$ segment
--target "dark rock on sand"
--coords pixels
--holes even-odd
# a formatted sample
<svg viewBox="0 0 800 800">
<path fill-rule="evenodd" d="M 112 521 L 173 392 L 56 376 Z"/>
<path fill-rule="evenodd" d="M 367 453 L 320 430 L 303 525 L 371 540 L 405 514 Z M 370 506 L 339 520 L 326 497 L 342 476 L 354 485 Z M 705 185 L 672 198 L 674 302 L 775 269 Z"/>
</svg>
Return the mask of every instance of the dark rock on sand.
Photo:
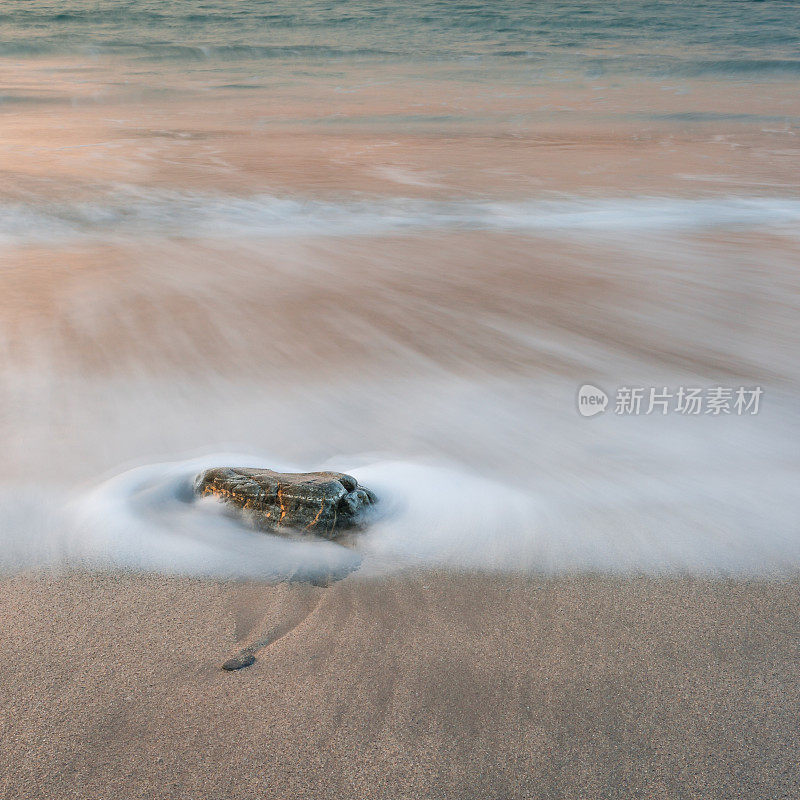
<svg viewBox="0 0 800 800">
<path fill-rule="evenodd" d="M 333 539 L 346 530 L 362 527 L 377 499 L 372 492 L 358 484 L 352 476 L 334 472 L 296 473 L 280 473 L 265 469 L 245 468 L 213 468 L 205 471 L 196 477 L 195 493 L 200 496 L 212 495 L 241 511 L 245 518 L 257 527 L 272 532 L 305 532 Z"/>
<path fill-rule="evenodd" d="M 229 659 L 222 664 L 221 669 L 227 671 L 235 671 L 252 665 L 256 659 L 254 654 L 248 651 L 244 651 Z"/>
</svg>

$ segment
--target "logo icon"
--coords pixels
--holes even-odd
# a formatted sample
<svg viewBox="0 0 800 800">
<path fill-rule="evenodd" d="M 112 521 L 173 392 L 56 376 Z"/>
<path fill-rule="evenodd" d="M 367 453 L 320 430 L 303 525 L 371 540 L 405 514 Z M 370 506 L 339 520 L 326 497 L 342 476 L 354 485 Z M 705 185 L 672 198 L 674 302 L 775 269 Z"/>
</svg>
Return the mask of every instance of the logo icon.
<svg viewBox="0 0 800 800">
<path fill-rule="evenodd" d="M 606 408 L 609 400 L 608 395 L 601 389 L 590 384 L 584 384 L 579 388 L 577 399 L 578 410 L 581 415 L 585 417 L 591 417 L 603 412 Z"/>
</svg>

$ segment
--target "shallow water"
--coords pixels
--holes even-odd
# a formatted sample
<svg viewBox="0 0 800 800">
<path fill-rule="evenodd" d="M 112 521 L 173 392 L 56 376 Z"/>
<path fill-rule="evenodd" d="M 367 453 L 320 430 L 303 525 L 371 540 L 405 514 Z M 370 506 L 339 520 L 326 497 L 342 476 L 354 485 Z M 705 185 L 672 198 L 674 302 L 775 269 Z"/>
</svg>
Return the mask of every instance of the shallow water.
<svg viewBox="0 0 800 800">
<path fill-rule="evenodd" d="M 694 3 L 629 0 L 603 4 L 582 0 L 504 0 L 490 4 L 470 2 L 405 2 L 401 6 L 355 0 L 338 5 L 314 0 L 261 2 L 221 0 L 200 4 L 180 0 L 167 4 L 153 0 L 112 0 L 99 5 L 81 0 L 56 1 L 14 0 L 5 3 L 0 21 L 5 25 L 0 54 L 20 57 L 79 54 L 85 56 L 121 55 L 153 70 L 152 61 L 209 62 L 228 71 L 242 62 L 295 61 L 295 70 L 336 69 L 340 62 L 355 58 L 402 62 L 454 62 L 472 73 L 478 69 L 469 63 L 489 61 L 501 67 L 523 65 L 531 73 L 576 72 L 594 75 L 632 70 L 645 74 L 797 74 L 800 70 L 800 12 L 791 0 L 706 0 Z M 247 73 L 251 82 L 262 76 Z"/>
<path fill-rule="evenodd" d="M 0 18 L 0 426 L 6 454 L 0 466 L 0 565 L 9 569 L 75 564 L 265 578 L 340 560 L 377 572 L 418 564 L 548 572 L 568 570 L 782 574 L 798 567 L 797 487 L 800 179 L 799 7 L 789 2 L 599 3 L 430 4 L 208 3 L 5 3 Z M 379 490 L 391 512 L 349 550 L 321 543 L 300 544 L 239 530 L 215 508 L 184 503 L 180 489 L 199 465 L 227 460 L 289 468 L 344 470 Z M 614 394 L 622 387 L 763 387 L 758 415 L 614 414 Z M 576 391 L 589 382 L 612 395 L 607 412 L 589 419 L 577 414 Z"/>
</svg>

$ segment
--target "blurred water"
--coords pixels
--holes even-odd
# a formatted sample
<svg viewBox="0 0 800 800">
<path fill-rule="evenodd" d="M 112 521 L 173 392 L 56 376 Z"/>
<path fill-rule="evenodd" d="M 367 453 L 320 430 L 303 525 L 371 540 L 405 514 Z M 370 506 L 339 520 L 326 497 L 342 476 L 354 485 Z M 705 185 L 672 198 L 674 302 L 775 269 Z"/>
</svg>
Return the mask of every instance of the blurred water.
<svg viewBox="0 0 800 800">
<path fill-rule="evenodd" d="M 792 2 L 450 3 L 48 3 L 11 1 L 0 10 L 0 434 L 0 567 L 84 564 L 265 578 L 342 560 L 372 572 L 419 564 L 526 571 L 601 570 L 779 573 L 796 570 L 800 553 L 797 513 L 800 305 L 799 6 Z M 322 543 L 293 543 L 241 530 L 209 504 L 187 504 L 181 491 L 195 469 L 222 459 L 305 470 L 326 467 L 351 472 L 380 491 L 389 514 L 349 550 Z M 584 382 L 603 387 L 764 387 L 759 415 L 578 415 L 574 396 Z"/>
<path fill-rule="evenodd" d="M 179 60 L 193 70 L 246 61 L 250 70 L 263 61 L 291 62 L 290 72 L 331 69 L 331 62 L 366 59 L 406 62 L 480 62 L 467 67 L 478 79 L 487 65 L 515 65 L 532 73 L 583 72 L 591 75 L 635 71 L 656 74 L 754 76 L 800 72 L 800 10 L 792 0 L 716 0 L 657 2 L 634 0 L 598 4 L 589 0 L 506 0 L 490 3 L 415 0 L 401 4 L 351 1 L 333 4 L 316 0 L 261 2 L 245 0 L 207 2 L 140 0 L 42 2 L 38 0 L 10 0 L 3 5 L 0 55 L 25 57 L 48 55 L 116 55 L 145 60 Z"/>
<path fill-rule="evenodd" d="M 769 231 L 795 240 L 800 233 L 800 201 L 790 197 L 729 196 L 695 199 L 661 197 L 611 198 L 550 197 L 528 201 L 430 200 L 398 197 L 330 202 L 263 195 L 243 196 L 165 191 L 144 192 L 120 187 L 96 198 L 93 202 L 10 204 L 0 208 L 0 240 L 17 245 L 119 240 L 123 242 L 142 237 L 152 238 L 321 237 L 378 236 L 408 233 L 475 231 L 546 234 L 587 233 L 599 235 L 673 231 L 686 232 L 728 228 Z"/>
</svg>

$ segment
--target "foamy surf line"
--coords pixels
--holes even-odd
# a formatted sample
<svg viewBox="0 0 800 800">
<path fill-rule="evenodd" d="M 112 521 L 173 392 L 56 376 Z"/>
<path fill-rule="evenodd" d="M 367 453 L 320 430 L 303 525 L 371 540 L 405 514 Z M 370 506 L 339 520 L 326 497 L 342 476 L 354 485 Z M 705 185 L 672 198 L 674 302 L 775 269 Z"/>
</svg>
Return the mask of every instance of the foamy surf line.
<svg viewBox="0 0 800 800">
<path fill-rule="evenodd" d="M 768 484 L 774 501 L 758 517 L 723 474 L 716 486 L 689 478 L 683 482 L 643 477 L 623 486 L 611 479 L 584 480 L 567 489 L 562 481 L 543 482 L 537 491 L 527 491 L 493 482 L 459 467 L 396 461 L 364 462 L 348 471 L 379 495 L 384 513 L 367 531 L 358 534 L 350 547 L 315 538 L 293 539 L 247 529 L 214 499 L 195 500 L 191 488 L 196 473 L 210 466 L 241 465 L 292 470 L 298 467 L 272 459 L 220 454 L 195 459 L 147 465 L 129 470 L 76 494 L 53 495 L 47 507 L 35 493 L 16 490 L 0 495 L 0 567 L 5 573 L 38 567 L 109 569 L 269 581 L 358 571 L 364 576 L 379 576 L 415 567 L 537 574 L 580 572 L 627 574 L 770 575 L 795 574 L 800 567 L 800 551 L 790 512 L 796 476 L 790 471 L 770 473 L 753 491 L 759 495 Z"/>
<path fill-rule="evenodd" d="M 110 192 L 93 201 L 13 203 L 0 204 L 0 242 L 15 245 L 147 236 L 153 238 L 224 238 L 294 236 L 357 236 L 468 230 L 539 234 L 622 234 L 630 232 L 689 231 L 718 228 L 741 229 L 766 227 L 796 237 L 800 214 L 800 199 L 789 197 L 721 197 L 688 199 L 676 197 L 588 198 L 576 197 L 541 198 L 515 201 L 432 200 L 382 197 L 336 202 L 260 194 L 248 197 L 128 188 Z"/>
</svg>

